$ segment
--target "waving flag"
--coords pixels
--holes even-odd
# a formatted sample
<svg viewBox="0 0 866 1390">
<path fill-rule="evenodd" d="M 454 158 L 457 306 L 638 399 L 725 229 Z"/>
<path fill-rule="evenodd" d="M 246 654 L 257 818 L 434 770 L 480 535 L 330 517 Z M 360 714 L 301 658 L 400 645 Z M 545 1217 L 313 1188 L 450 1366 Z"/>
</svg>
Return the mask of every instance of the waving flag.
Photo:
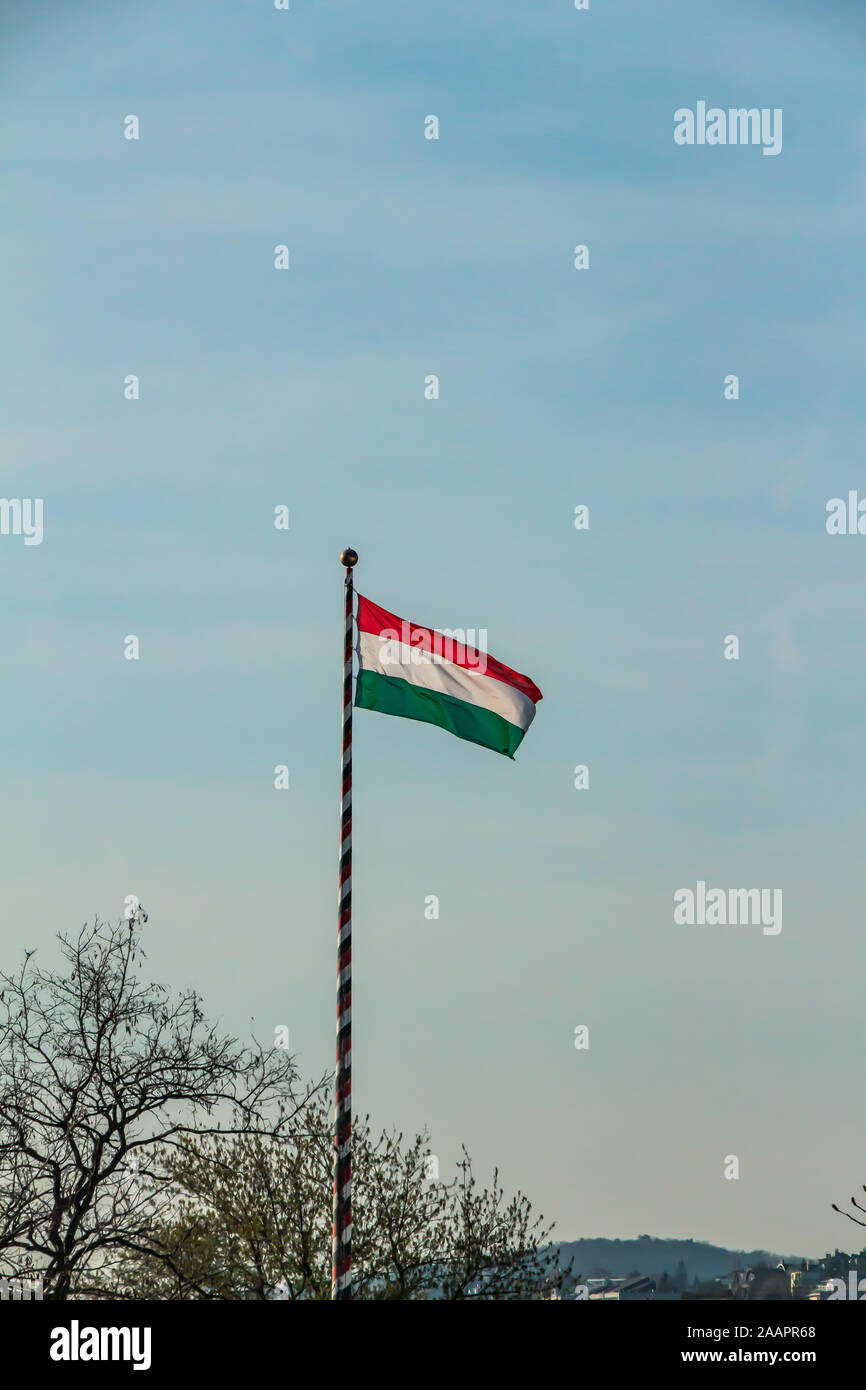
<svg viewBox="0 0 866 1390">
<path fill-rule="evenodd" d="M 460 737 L 512 758 L 534 717 L 542 694 L 532 680 L 490 656 L 437 631 L 398 617 L 358 594 L 357 651 L 359 666 L 354 705 L 388 714 L 435 724 Z"/>
</svg>

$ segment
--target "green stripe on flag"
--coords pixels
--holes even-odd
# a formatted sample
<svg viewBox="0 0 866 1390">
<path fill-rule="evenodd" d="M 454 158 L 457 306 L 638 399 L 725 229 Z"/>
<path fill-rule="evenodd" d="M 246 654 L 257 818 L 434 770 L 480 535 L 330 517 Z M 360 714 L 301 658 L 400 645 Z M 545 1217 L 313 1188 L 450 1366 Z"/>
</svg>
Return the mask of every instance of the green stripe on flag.
<svg viewBox="0 0 866 1390">
<path fill-rule="evenodd" d="M 470 741 L 512 758 L 524 735 L 524 731 L 494 712 L 456 698 L 411 683 L 401 678 L 387 676 L 374 671 L 362 669 L 358 672 L 355 705 L 391 715 L 431 723 L 447 730 L 462 739 Z"/>
</svg>

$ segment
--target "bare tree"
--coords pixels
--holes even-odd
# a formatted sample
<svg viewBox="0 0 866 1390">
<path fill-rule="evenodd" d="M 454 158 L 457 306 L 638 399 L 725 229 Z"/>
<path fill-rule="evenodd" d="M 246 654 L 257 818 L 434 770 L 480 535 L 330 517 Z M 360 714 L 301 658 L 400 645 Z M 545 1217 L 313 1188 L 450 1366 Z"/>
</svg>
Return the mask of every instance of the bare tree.
<svg viewBox="0 0 866 1390">
<path fill-rule="evenodd" d="M 866 1226 L 866 1221 L 861 1220 L 850 1212 L 842 1211 L 835 1203 L 831 1203 L 832 1209 L 845 1216 L 856 1224 L 862 1227 Z M 866 1207 L 860 1203 L 852 1196 L 850 1199 L 851 1203 L 861 1214 L 866 1215 Z M 863 1185 L 863 1191 L 866 1192 L 866 1185 Z"/>
<path fill-rule="evenodd" d="M 141 980 L 141 918 L 116 925 L 86 924 L 75 938 L 59 935 L 65 965 L 56 972 L 35 968 L 30 951 L 15 975 L 0 975 L 0 1273 L 22 1263 L 44 1279 L 45 1297 L 59 1299 L 94 1294 L 105 1285 L 108 1270 L 124 1251 L 145 1251 L 171 1182 L 164 1158 L 190 1134 L 267 1136 L 286 1131 L 317 1086 L 298 1091 L 295 1062 L 285 1049 L 244 1046 L 205 1021 L 200 996 L 190 989 L 171 996 L 165 986 Z"/>
</svg>

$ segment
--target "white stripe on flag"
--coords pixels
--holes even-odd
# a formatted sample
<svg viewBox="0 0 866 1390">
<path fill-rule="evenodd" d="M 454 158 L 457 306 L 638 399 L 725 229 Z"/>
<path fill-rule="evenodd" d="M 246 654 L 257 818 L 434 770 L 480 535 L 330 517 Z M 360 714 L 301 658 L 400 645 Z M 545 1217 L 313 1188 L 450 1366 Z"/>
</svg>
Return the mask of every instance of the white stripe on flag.
<svg viewBox="0 0 866 1390">
<path fill-rule="evenodd" d="M 380 635 L 359 631 L 357 650 L 361 669 L 404 680 L 413 685 L 475 705 L 497 714 L 524 731 L 528 728 L 536 713 L 535 703 L 526 695 L 511 685 L 475 670 L 462 667 L 442 659 L 422 661 L 418 648 Z"/>
</svg>

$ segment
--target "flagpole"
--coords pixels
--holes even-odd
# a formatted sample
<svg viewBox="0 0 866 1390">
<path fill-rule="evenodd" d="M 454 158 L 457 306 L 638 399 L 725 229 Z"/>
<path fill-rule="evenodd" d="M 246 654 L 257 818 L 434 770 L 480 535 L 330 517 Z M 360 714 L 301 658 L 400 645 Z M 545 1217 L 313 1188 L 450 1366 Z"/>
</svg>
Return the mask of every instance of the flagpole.
<svg viewBox="0 0 866 1390">
<path fill-rule="evenodd" d="M 352 1150 L 351 1086 L 351 900 L 352 878 L 352 677 L 354 622 L 353 599 L 353 568 L 359 559 L 357 553 L 349 547 L 340 554 L 340 562 L 345 568 L 345 610 L 343 682 L 341 817 L 338 904 L 338 944 L 334 1134 L 334 1163 L 331 1298 L 348 1300 L 352 1298 L 351 1263 L 352 1212 L 351 1205 Z"/>
</svg>

